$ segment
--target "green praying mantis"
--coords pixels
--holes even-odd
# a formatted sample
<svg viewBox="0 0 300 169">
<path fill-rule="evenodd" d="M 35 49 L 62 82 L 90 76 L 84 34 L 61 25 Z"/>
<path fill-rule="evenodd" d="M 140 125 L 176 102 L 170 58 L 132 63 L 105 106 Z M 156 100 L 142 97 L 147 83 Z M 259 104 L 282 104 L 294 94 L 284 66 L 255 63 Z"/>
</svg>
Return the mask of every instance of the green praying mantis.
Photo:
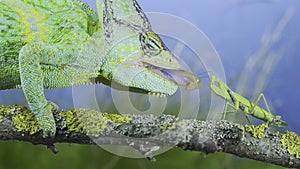
<svg viewBox="0 0 300 169">
<path fill-rule="evenodd" d="M 233 107 L 235 111 L 239 109 L 242 110 L 246 115 L 247 118 L 249 114 L 250 115 L 261 120 L 275 124 L 277 126 L 287 126 L 287 123 L 282 120 L 280 116 L 274 116 L 271 112 L 269 108 L 266 100 L 263 94 L 261 93 L 257 99 L 255 103 L 254 103 L 250 101 L 244 97 L 234 92 L 220 79 L 213 75 L 212 75 L 210 79 L 210 87 L 215 94 L 223 98 L 228 101 L 232 100 L 233 104 L 232 104 L 228 102 L 226 104 L 225 110 L 223 118 L 225 118 L 226 113 L 227 109 L 227 106 Z M 267 110 L 266 110 L 261 107 L 257 105 L 261 98 L 263 99 L 266 106 Z"/>
</svg>

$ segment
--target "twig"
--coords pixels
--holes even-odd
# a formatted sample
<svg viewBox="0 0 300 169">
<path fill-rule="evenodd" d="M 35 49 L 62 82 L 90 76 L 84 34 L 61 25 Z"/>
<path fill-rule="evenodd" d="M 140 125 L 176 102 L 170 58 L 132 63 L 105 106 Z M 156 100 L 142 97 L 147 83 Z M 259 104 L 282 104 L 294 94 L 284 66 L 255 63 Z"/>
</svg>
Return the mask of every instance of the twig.
<svg viewBox="0 0 300 169">
<path fill-rule="evenodd" d="M 128 115 L 124 116 L 112 114 L 102 113 L 91 110 L 78 109 L 69 111 L 54 113 L 57 125 L 56 137 L 52 138 L 43 138 L 42 133 L 33 115 L 27 108 L 19 106 L 0 106 L 0 140 L 18 140 L 30 142 L 34 144 L 42 144 L 47 146 L 54 152 L 58 152 L 53 143 L 65 142 L 64 143 L 90 144 L 113 145 L 121 145 L 133 147 L 146 157 L 153 160 L 152 153 L 166 146 L 175 146 L 186 150 L 199 151 L 208 153 L 223 152 L 234 154 L 238 156 L 257 160 L 292 168 L 300 168 L 300 159 L 294 155 L 289 153 L 286 146 L 282 146 L 282 138 L 287 135 L 276 132 L 269 131 L 267 127 L 251 126 L 245 127 L 241 125 L 223 120 L 219 121 L 184 120 L 168 115 L 164 115 L 157 117 L 150 115 Z M 253 132 L 256 130 L 261 132 Z"/>
</svg>

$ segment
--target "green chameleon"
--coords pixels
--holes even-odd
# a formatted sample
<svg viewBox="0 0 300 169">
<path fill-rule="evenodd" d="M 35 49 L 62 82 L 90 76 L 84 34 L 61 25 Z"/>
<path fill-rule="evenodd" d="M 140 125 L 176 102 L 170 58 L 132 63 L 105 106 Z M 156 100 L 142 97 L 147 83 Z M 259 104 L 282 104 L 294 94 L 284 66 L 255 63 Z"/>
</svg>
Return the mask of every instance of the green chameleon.
<svg viewBox="0 0 300 169">
<path fill-rule="evenodd" d="M 177 90 L 179 85 L 183 85 L 188 89 L 199 88 L 202 81 L 193 74 L 183 69 L 177 58 L 173 56 L 158 36 L 152 31 L 151 26 L 145 14 L 135 0 L 96 0 L 97 12 L 93 11 L 88 5 L 79 0 L 0 0 L 0 90 L 22 88 L 30 109 L 32 110 L 43 129 L 43 137 L 54 137 L 56 130 L 56 126 L 52 112 L 58 108 L 55 104 L 45 98 L 44 89 L 63 88 L 81 84 L 87 84 L 98 83 L 102 79 L 132 88 L 140 89 L 146 92 L 162 96 L 173 95 Z"/>
</svg>

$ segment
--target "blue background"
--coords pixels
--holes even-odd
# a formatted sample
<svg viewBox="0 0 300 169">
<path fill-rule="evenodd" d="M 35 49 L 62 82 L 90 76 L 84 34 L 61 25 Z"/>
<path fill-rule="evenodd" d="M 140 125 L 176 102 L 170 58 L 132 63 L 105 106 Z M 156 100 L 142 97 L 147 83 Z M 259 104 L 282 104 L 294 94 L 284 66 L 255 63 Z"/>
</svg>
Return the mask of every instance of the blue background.
<svg viewBox="0 0 300 169">
<path fill-rule="evenodd" d="M 289 125 L 288 129 L 296 131 L 300 134 L 300 111 L 300 90 L 299 86 L 300 80 L 300 59 L 299 55 L 300 51 L 300 24 L 299 20 L 300 16 L 300 2 L 295 0 L 286 1 L 266 0 L 226 0 L 222 1 L 218 0 L 205 1 L 189 0 L 191 1 L 173 0 L 165 0 L 163 1 L 156 0 L 152 1 L 140 1 L 140 4 L 145 11 L 166 12 L 183 18 L 191 22 L 204 32 L 213 43 L 222 60 L 225 70 L 227 80 L 237 92 L 242 93 L 249 98 L 258 96 L 252 96 L 253 86 L 253 82 L 257 82 L 257 77 L 261 71 L 253 70 L 245 73 L 243 71 L 245 63 L 259 51 L 262 45 L 262 38 L 267 33 L 267 39 L 273 35 L 276 28 L 284 16 L 291 14 L 291 16 L 283 30 L 277 42 L 271 45 L 269 53 L 275 53 L 279 55 L 280 59 L 277 64 L 273 65 L 268 76 L 260 82 L 266 84 L 262 91 L 266 97 L 273 113 L 281 115 Z M 242 80 L 239 76 L 250 76 L 249 83 L 244 84 L 238 79 Z M 247 92 L 243 92 L 240 88 L 247 88 Z"/>
<path fill-rule="evenodd" d="M 270 52 L 278 53 L 281 57 L 277 65 L 272 66 L 272 70 L 267 78 L 262 81 L 266 85 L 262 91 L 265 95 L 273 113 L 281 115 L 285 119 L 289 125 L 288 129 L 296 131 L 300 134 L 300 90 L 299 86 L 300 82 L 300 59 L 299 55 L 300 51 L 300 2 L 295 0 L 286 1 L 268 0 L 226 0 L 222 1 L 218 0 L 203 1 L 193 0 L 188 1 L 176 0 L 167 0 L 161 1 L 157 0 L 151 1 L 140 1 L 140 4 L 145 11 L 167 12 L 186 19 L 194 24 L 206 34 L 213 43 L 222 60 L 228 82 L 234 81 L 232 86 L 237 92 L 242 93 L 249 98 L 256 97 L 252 95 L 253 83 L 260 72 L 256 70 L 252 70 L 246 74 L 241 74 L 246 61 L 260 50 L 262 38 L 265 34 L 271 36 L 275 28 L 287 12 L 292 12 L 291 16 L 278 41 L 270 48 Z M 240 82 L 238 76 L 251 76 L 251 80 L 247 85 Z M 242 83 L 244 88 L 248 89 L 246 93 L 238 90 L 241 88 L 238 83 Z"/>
</svg>

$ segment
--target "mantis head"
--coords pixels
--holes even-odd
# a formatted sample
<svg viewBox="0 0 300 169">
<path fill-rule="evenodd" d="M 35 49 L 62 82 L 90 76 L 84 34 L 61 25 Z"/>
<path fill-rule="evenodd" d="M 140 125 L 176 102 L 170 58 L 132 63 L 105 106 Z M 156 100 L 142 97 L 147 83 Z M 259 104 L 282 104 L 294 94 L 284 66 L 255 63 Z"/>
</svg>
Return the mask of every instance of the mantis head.
<svg viewBox="0 0 300 169">
<path fill-rule="evenodd" d="M 285 127 L 289 125 L 284 121 L 282 120 L 281 116 L 275 116 L 272 122 L 271 123 L 271 124 L 275 124 L 275 126 L 278 126 Z"/>
</svg>

